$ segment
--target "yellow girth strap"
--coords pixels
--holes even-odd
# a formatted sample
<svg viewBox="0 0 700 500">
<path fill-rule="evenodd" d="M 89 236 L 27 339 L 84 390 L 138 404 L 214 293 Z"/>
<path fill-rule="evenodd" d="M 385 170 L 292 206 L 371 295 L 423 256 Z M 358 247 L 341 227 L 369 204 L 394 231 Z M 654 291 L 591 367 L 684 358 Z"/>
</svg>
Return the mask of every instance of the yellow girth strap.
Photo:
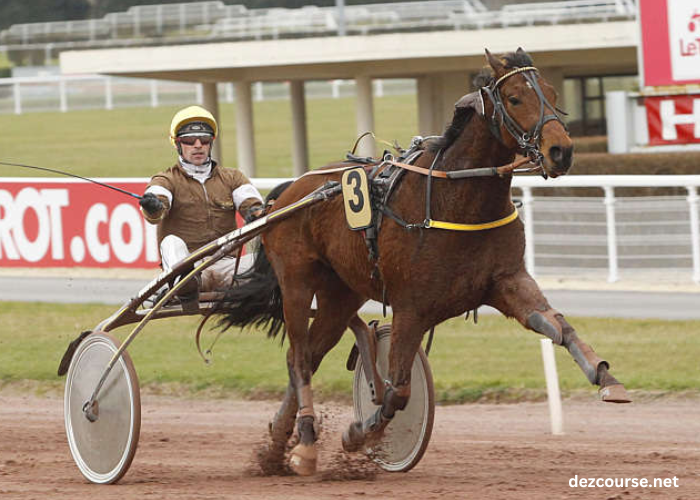
<svg viewBox="0 0 700 500">
<path fill-rule="evenodd" d="M 518 218 L 518 212 L 516 208 L 514 208 L 513 212 L 509 215 L 501 219 L 491 222 L 476 224 L 464 224 L 439 221 L 428 219 L 426 227 L 459 231 L 478 231 L 492 229 L 506 225 Z"/>
</svg>

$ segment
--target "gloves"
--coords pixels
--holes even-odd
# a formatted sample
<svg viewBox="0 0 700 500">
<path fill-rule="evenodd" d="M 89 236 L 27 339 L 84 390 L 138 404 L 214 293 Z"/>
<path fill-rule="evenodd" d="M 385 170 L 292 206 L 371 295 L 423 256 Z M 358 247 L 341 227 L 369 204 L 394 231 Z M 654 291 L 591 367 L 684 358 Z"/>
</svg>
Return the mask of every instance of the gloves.
<svg viewBox="0 0 700 500">
<path fill-rule="evenodd" d="M 244 219 L 246 223 L 250 223 L 259 218 L 263 215 L 263 209 L 262 205 L 257 204 L 248 209 L 244 215 Z"/>
<path fill-rule="evenodd" d="M 140 205 L 146 213 L 151 214 L 155 214 L 163 209 L 163 203 L 152 193 L 146 193 L 140 198 L 139 203 Z"/>
</svg>

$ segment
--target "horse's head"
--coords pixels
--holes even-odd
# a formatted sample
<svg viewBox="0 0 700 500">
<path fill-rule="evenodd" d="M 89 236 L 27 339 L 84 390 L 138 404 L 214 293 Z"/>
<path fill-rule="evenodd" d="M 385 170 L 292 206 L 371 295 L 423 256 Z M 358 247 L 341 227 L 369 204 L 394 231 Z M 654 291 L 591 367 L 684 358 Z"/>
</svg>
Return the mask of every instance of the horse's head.
<svg viewBox="0 0 700 500">
<path fill-rule="evenodd" d="M 488 121 L 492 132 L 505 146 L 529 156 L 536 162 L 541 163 L 545 173 L 553 177 L 566 174 L 572 163 L 573 144 L 564 124 L 558 115 L 556 107 L 557 94 L 553 87 L 539 75 L 538 70 L 532 66 L 532 60 L 520 47 L 516 52 L 499 59 L 486 50 L 486 57 L 492 72 L 476 82 L 480 85 L 481 111 Z"/>
</svg>

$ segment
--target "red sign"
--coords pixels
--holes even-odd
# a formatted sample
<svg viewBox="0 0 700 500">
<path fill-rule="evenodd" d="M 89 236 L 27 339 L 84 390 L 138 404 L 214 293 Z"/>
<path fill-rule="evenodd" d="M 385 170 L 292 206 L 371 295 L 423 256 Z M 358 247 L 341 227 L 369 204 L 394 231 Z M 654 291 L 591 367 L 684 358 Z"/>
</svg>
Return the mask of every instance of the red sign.
<svg viewBox="0 0 700 500">
<path fill-rule="evenodd" d="M 0 267 L 90 267 L 113 268 L 152 268 L 158 265 L 160 258 L 157 242 L 157 228 L 143 219 L 137 200 L 120 193 L 84 181 L 62 180 L 39 178 L 0 178 Z M 139 195 L 145 190 L 148 179 L 100 179 L 104 182 Z M 237 214 L 238 225 L 244 221 Z"/>
<path fill-rule="evenodd" d="M 110 190 L 82 181 L 43 179 L 0 179 L 0 267 L 117 267 L 154 268 L 160 260 L 157 245 L 156 227 L 144 221 L 139 209 L 138 200 Z M 138 195 L 144 192 L 147 180 L 117 180 L 109 183 Z"/>
<path fill-rule="evenodd" d="M 658 145 L 700 143 L 700 95 L 680 95 L 677 96 L 649 97 L 645 98 L 650 145 Z"/>
<path fill-rule="evenodd" d="M 696 0 L 639 0 L 639 19 L 641 30 L 641 57 L 643 64 L 642 86 L 664 86 L 700 83 L 700 3 Z"/>
</svg>

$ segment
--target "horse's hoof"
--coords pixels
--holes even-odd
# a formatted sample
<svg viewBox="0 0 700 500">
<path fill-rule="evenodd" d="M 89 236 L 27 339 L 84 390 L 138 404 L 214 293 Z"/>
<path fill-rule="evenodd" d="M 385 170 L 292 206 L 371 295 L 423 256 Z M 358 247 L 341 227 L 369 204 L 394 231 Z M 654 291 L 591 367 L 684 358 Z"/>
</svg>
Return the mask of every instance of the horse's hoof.
<svg viewBox="0 0 700 500">
<path fill-rule="evenodd" d="M 289 464 L 293 472 L 301 476 L 309 476 L 315 474 L 317 463 L 317 451 L 314 445 L 307 445 L 299 444 L 291 450 Z"/>
<path fill-rule="evenodd" d="M 621 384 L 614 384 L 599 389 L 599 393 L 602 401 L 606 402 L 617 403 L 631 403 L 632 401 L 623 385 Z"/>
<path fill-rule="evenodd" d="M 364 444 L 365 438 L 362 428 L 362 424 L 359 422 L 354 422 L 342 433 L 342 446 L 344 450 L 349 453 L 352 453 L 360 451 Z"/>
</svg>

